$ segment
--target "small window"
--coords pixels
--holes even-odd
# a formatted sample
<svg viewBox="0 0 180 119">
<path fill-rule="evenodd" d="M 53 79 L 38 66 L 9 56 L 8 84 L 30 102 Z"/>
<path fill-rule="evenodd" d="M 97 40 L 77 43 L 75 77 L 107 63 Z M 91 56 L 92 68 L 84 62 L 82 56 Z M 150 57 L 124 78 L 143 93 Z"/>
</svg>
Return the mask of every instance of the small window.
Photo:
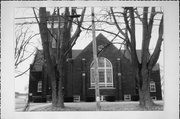
<svg viewBox="0 0 180 119">
<path fill-rule="evenodd" d="M 73 101 L 76 102 L 80 102 L 80 95 L 74 95 L 73 97 Z"/>
<path fill-rule="evenodd" d="M 42 81 L 39 81 L 38 83 L 37 92 L 42 92 Z"/>
<path fill-rule="evenodd" d="M 151 81 L 150 84 L 150 92 L 156 92 L 156 86 L 154 81 Z"/>
<path fill-rule="evenodd" d="M 129 94 L 125 94 L 124 97 L 124 101 L 131 101 L 131 95 Z"/>
</svg>

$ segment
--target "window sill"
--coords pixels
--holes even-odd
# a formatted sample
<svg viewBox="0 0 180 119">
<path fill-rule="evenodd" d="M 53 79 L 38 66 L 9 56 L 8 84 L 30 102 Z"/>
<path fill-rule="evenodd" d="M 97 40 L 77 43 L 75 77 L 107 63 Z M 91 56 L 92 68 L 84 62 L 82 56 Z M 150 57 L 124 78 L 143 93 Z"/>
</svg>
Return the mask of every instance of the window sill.
<svg viewBox="0 0 180 119">
<path fill-rule="evenodd" d="M 101 87 L 98 89 L 117 89 L 114 87 Z M 96 89 L 94 87 L 92 88 L 88 88 L 91 89 Z"/>
<path fill-rule="evenodd" d="M 150 93 L 156 93 L 156 91 L 150 91 Z"/>
</svg>

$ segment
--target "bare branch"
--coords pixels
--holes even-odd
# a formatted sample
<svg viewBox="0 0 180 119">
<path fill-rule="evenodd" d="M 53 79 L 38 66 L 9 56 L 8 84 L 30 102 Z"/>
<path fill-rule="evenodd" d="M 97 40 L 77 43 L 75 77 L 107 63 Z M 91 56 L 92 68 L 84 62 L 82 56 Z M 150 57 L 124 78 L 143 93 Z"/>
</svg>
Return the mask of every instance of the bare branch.
<svg viewBox="0 0 180 119">
<path fill-rule="evenodd" d="M 111 34 L 118 37 L 123 40 L 127 40 L 116 33 L 114 33 L 114 32 L 103 29 L 95 29 L 96 31 L 100 31 Z M 89 27 L 91 27 L 90 25 L 88 28 L 81 26 L 82 29 L 87 30 L 93 30 Z"/>
<path fill-rule="evenodd" d="M 70 39 L 70 46 L 64 54 L 66 56 L 68 53 L 72 48 L 75 44 L 81 32 L 82 24 L 84 20 L 85 10 L 86 12 L 86 7 L 84 7 L 83 11 L 82 9 L 81 17 L 80 21 L 76 20 L 78 21 L 76 31 L 75 32 Z M 75 11 L 74 11 L 75 13 L 77 12 Z"/>
<path fill-rule="evenodd" d="M 155 7 L 152 7 L 151 12 L 151 13 L 148 26 L 148 30 L 149 34 L 148 32 L 149 36 L 149 40 L 150 40 L 153 26 L 154 21 L 154 17 L 156 14 Z"/>
<path fill-rule="evenodd" d="M 36 51 L 33 52 L 28 56 L 24 58 L 23 59 L 22 57 L 20 61 L 15 63 L 15 67 L 19 66 L 18 65 L 26 60 L 32 56 Z M 22 51 L 25 52 L 25 51 L 26 50 Z"/>
<path fill-rule="evenodd" d="M 30 33 L 30 27 L 27 27 L 24 32 L 24 30 L 23 30 L 25 26 L 21 25 L 23 26 L 20 26 L 20 29 L 17 29 L 16 32 L 16 37 L 15 52 L 15 69 L 17 68 L 19 64 L 23 62 L 29 58 L 35 53 L 33 51 L 31 54 L 27 54 L 29 55 L 25 57 L 27 47 L 30 45 L 30 41 L 36 36 L 40 34 L 38 33 L 28 36 L 28 33 Z"/>
<path fill-rule="evenodd" d="M 117 36 L 118 38 L 118 34 L 121 32 L 118 32 L 111 41 L 112 43 Z"/>
<path fill-rule="evenodd" d="M 115 23 L 117 28 L 124 37 L 125 37 L 125 34 L 122 30 L 118 24 L 114 14 L 113 15 L 114 11 L 113 13 L 113 8 L 111 7 L 110 9 Z"/>
<path fill-rule="evenodd" d="M 138 19 L 142 22 L 143 22 L 143 18 L 142 20 L 141 16 L 137 10 L 134 11 L 137 16 Z"/>
<path fill-rule="evenodd" d="M 71 40 L 71 46 L 73 46 L 76 41 L 77 40 L 74 40 L 78 38 L 80 33 L 81 33 L 81 29 L 80 29 L 82 25 L 82 21 L 83 22 L 86 9 L 87 8 L 84 8 L 81 14 L 81 18 L 79 22 L 78 20 L 78 25 L 76 30 L 72 37 L 71 38 L 70 42 Z"/>
<path fill-rule="evenodd" d="M 35 8 L 33 6 L 33 10 L 35 17 L 35 18 L 38 24 L 40 23 L 38 19 L 37 15 L 35 11 Z"/>
<path fill-rule="evenodd" d="M 150 58 L 149 62 L 148 63 L 148 68 L 150 69 L 154 68 L 153 67 L 156 63 L 159 58 L 160 53 L 161 49 L 162 41 L 164 40 L 163 37 L 163 15 L 160 23 L 159 31 L 159 35 L 156 45 L 155 49 L 151 57 Z"/>
<path fill-rule="evenodd" d="M 129 24 L 127 13 L 127 9 L 124 9 L 124 13 L 123 16 L 124 14 L 124 19 L 126 27 L 130 34 L 131 34 L 131 30 Z"/>
<path fill-rule="evenodd" d="M 142 47 L 142 51 L 141 49 L 142 54 L 141 59 L 142 63 L 142 67 L 145 68 L 149 58 L 149 43 L 150 43 L 148 31 L 148 7 L 144 7 L 143 12 L 143 32 Z"/>
<path fill-rule="evenodd" d="M 154 17 L 156 14 L 155 7 L 152 7 L 150 16 L 149 20 L 149 24 L 148 21 L 148 8 L 146 7 L 144 8 L 143 19 L 143 37 L 142 52 L 142 61 L 143 67 L 146 67 L 146 63 L 147 64 L 150 57 L 149 48 L 149 46 L 151 38 L 152 30 L 154 21 Z"/>
<path fill-rule="evenodd" d="M 129 7 L 131 8 L 128 8 L 130 13 L 130 24 L 131 28 L 130 26 L 131 30 L 130 35 L 131 43 L 128 44 L 130 44 L 131 56 L 133 65 L 137 67 L 138 64 L 139 66 L 139 63 L 136 51 L 136 43 L 135 28 L 135 24 L 134 11 L 133 7 Z"/>
<path fill-rule="evenodd" d="M 15 76 L 15 78 L 19 77 L 23 75 L 28 71 L 29 71 L 30 68 L 29 68 L 23 72 L 22 73 Z"/>
</svg>

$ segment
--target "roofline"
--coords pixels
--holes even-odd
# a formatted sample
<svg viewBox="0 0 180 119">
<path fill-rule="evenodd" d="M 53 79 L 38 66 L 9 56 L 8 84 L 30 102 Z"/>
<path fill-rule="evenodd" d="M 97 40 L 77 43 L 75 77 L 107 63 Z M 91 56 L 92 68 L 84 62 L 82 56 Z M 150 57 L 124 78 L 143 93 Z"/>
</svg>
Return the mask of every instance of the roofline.
<svg viewBox="0 0 180 119">
<path fill-rule="evenodd" d="M 34 57 L 32 62 L 31 65 L 34 65 L 35 61 L 35 60 L 37 56 L 38 51 L 43 51 L 38 49 L 38 47 L 36 50 L 35 57 Z"/>
</svg>

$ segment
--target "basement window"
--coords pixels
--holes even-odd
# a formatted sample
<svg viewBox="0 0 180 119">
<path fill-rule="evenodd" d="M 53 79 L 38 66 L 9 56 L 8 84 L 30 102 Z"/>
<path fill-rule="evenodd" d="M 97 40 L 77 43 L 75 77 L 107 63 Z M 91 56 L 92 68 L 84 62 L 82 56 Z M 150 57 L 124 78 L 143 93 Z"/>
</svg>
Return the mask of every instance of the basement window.
<svg viewBox="0 0 180 119">
<path fill-rule="evenodd" d="M 131 101 L 131 95 L 129 94 L 125 94 L 124 97 L 124 101 Z"/>
<path fill-rule="evenodd" d="M 76 102 L 80 102 L 80 95 L 74 95 L 73 97 L 73 101 Z"/>
</svg>

